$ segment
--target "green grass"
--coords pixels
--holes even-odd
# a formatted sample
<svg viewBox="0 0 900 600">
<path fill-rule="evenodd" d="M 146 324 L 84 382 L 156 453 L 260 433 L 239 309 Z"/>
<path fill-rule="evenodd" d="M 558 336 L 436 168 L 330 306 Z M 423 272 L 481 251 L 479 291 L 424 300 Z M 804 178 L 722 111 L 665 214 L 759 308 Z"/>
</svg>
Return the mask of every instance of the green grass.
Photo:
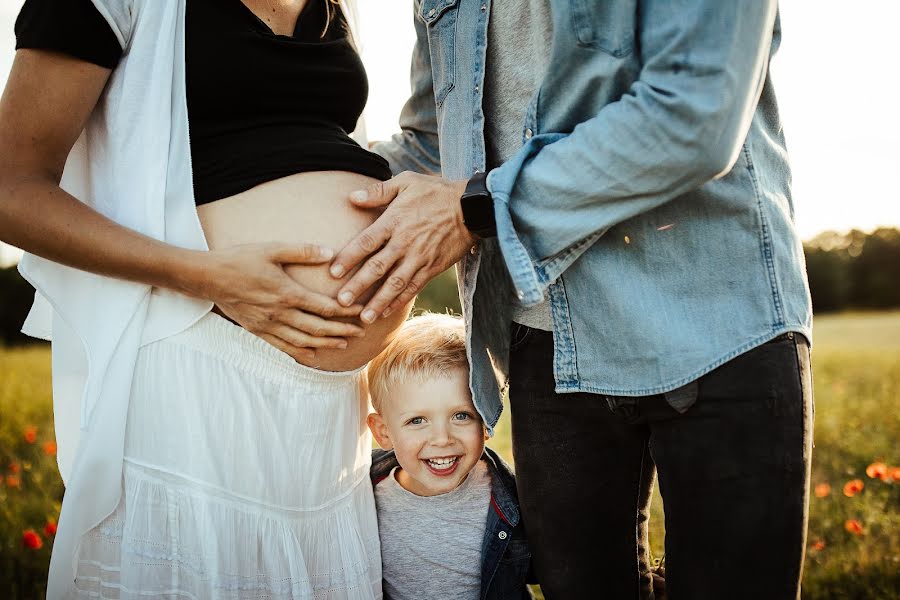
<svg viewBox="0 0 900 600">
<path fill-rule="evenodd" d="M 900 394 L 900 311 L 884 313 L 852 313 L 816 318 L 813 354 L 816 418 L 812 484 L 830 483 L 832 492 L 825 498 L 811 498 L 809 530 L 810 549 L 807 556 L 803 598 L 835 600 L 896 598 L 900 583 L 900 483 L 888 483 L 866 476 L 866 467 L 877 459 L 893 466 L 900 465 L 897 442 L 900 437 L 897 399 Z M 41 598 L 52 536 L 44 532 L 45 523 L 57 516 L 61 491 L 53 455 L 47 454 L 44 445 L 52 439 L 49 351 L 45 348 L 26 349 L 0 350 L 0 588 L 3 599 Z M 654 555 L 661 555 L 664 538 L 661 501 L 657 496 L 653 502 L 651 538 Z M 504 414 L 490 445 L 511 461 L 508 414 Z M 22 533 L 33 528 L 45 542 L 39 551 L 22 547 Z M 866 484 L 861 494 L 847 498 L 841 492 L 846 481 L 859 478 Z M 863 525 L 863 535 L 849 534 L 843 526 L 848 519 L 858 519 Z M 26 428 L 35 427 L 36 439 L 32 444 L 25 437 Z M 736 573 L 736 579 L 752 577 L 754 573 Z M 811 546 L 820 540 L 825 546 L 818 551 Z M 9 476 L 17 477 L 18 485 L 9 486 Z M 18 473 L 10 471 L 14 463 Z"/>
</svg>

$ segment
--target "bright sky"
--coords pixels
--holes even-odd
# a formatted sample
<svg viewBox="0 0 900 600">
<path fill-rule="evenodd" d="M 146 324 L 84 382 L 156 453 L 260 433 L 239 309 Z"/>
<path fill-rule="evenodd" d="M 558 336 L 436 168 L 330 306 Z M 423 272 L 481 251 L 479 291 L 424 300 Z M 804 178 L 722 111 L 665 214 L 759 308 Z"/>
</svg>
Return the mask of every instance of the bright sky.
<svg viewBox="0 0 900 600">
<path fill-rule="evenodd" d="M 900 226 L 900 194 L 892 179 L 900 166 L 900 112 L 896 109 L 899 86 L 895 61 L 900 54 L 900 38 L 894 30 L 900 19 L 900 4 L 893 0 L 859 0 L 851 5 L 837 0 L 784 0 L 781 6 L 784 35 L 782 48 L 772 64 L 794 173 L 793 191 L 798 227 L 805 240 L 824 230 L 873 229 L 878 226 Z M 358 0 L 361 17 L 363 55 L 370 77 L 370 99 L 366 110 L 369 138 L 381 140 L 395 131 L 399 111 L 409 91 L 409 57 L 413 42 L 412 0 Z M 2 0 L 0 7 L 0 81 L 5 81 L 14 53 L 13 23 L 23 0 Z M 13 260 L 17 253 L 0 245 L 0 262 Z"/>
</svg>

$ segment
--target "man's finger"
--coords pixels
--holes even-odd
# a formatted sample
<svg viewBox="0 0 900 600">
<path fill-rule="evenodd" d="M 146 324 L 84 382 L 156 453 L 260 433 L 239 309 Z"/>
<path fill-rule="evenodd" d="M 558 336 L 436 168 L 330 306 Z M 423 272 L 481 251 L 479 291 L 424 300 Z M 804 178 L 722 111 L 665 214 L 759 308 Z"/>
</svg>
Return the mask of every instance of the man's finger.
<svg viewBox="0 0 900 600">
<path fill-rule="evenodd" d="M 376 182 L 365 189 L 352 192 L 349 197 L 352 203 L 361 208 L 373 208 L 385 206 L 395 199 L 402 189 L 401 184 L 396 177 L 384 182 Z"/>
<path fill-rule="evenodd" d="M 334 256 L 334 251 L 330 248 L 312 244 L 286 245 L 278 244 L 280 245 L 274 245 L 270 255 L 273 260 L 281 264 L 320 264 L 331 260 Z"/>
<path fill-rule="evenodd" d="M 344 306 L 352 303 L 391 271 L 397 262 L 403 258 L 401 250 L 394 244 L 390 244 L 369 259 L 365 263 L 341 289 L 337 296 L 339 302 Z M 367 319 L 361 315 L 361 319 L 365 322 L 373 322 L 374 318 Z"/>
<path fill-rule="evenodd" d="M 379 316 L 385 316 L 384 313 L 394 300 L 399 296 L 404 293 L 413 280 L 418 274 L 421 268 L 419 264 L 413 261 L 412 257 L 406 257 L 386 279 L 381 286 L 367 304 L 361 315 L 361 319 L 366 323 L 371 323 Z"/>
<path fill-rule="evenodd" d="M 383 214 L 371 225 L 355 236 L 340 252 L 330 268 L 330 274 L 335 278 L 341 278 L 368 257 L 380 250 L 391 237 L 392 232 L 387 224 L 387 220 Z"/>
<path fill-rule="evenodd" d="M 414 299 L 417 295 L 428 282 L 429 278 L 424 268 L 416 274 L 403 292 L 393 300 L 387 308 L 381 314 L 384 319 L 394 312 L 401 309 Z"/>
</svg>

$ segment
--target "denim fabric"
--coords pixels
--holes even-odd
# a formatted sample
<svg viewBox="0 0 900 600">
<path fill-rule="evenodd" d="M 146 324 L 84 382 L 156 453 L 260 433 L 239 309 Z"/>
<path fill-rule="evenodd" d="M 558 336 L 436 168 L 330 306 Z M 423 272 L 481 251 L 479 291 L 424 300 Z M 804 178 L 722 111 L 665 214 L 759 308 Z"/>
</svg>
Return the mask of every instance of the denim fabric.
<svg viewBox="0 0 900 600">
<path fill-rule="evenodd" d="M 510 299 L 515 295 L 528 305 L 549 297 L 553 321 L 555 389 L 559 392 L 586 392 L 623 396 L 642 396 L 675 390 L 754 347 L 790 330 L 811 336 L 811 308 L 801 241 L 794 226 L 786 146 L 768 65 L 781 39 L 775 0 L 607 0 L 549 0 L 554 24 L 551 63 L 522 123 L 523 150 L 490 173 L 499 237 L 485 241 L 457 267 L 469 337 L 475 405 L 490 426 L 499 418 L 508 371 Z M 401 117 L 402 133 L 375 148 L 390 161 L 392 170 L 442 173 L 447 179 L 465 179 L 485 168 L 483 93 L 489 0 L 418 0 L 414 3 L 417 40 L 412 69 L 412 96 Z"/>
<path fill-rule="evenodd" d="M 511 420 L 521 506 L 533 543 L 534 566 L 547 599 L 652 598 L 647 533 L 651 485 L 657 470 L 665 511 L 666 588 L 669 597 L 697 600 L 740 599 L 792 600 L 798 598 L 805 545 L 813 412 L 808 343 L 799 335 L 787 334 L 749 351 L 696 380 L 692 407 L 681 414 L 661 394 L 625 399 L 590 393 L 557 394 L 552 371 L 553 341 L 550 333 L 514 324 L 510 392 Z"/>
<path fill-rule="evenodd" d="M 535 583 L 531 569 L 531 554 L 519 510 L 515 477 L 509 466 L 492 450 L 486 447 L 482 458 L 488 466 L 492 482 L 491 506 L 487 507 L 488 515 L 482 549 L 481 600 L 529 600 L 532 595 L 526 584 Z M 393 451 L 376 450 L 372 452 L 371 480 L 374 485 L 389 475 L 392 469 L 399 464 Z"/>
</svg>

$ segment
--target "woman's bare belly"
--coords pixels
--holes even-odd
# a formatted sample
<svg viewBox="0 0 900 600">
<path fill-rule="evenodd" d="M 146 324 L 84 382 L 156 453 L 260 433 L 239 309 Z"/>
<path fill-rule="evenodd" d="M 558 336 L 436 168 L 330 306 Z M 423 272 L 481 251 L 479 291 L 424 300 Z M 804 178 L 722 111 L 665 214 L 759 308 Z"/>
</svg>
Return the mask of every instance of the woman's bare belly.
<svg viewBox="0 0 900 600">
<path fill-rule="evenodd" d="M 252 243 L 273 242 L 306 244 L 315 243 L 340 251 L 352 238 L 375 220 L 379 213 L 357 209 L 347 199 L 350 192 L 363 189 L 376 180 L 348 172 L 329 171 L 300 173 L 260 185 L 245 192 L 197 207 L 210 250 Z M 331 371 L 351 370 L 366 364 L 386 346 L 394 332 L 406 318 L 410 306 L 394 313 L 387 319 L 380 319 L 368 327 L 363 338 L 350 338 L 347 350 L 317 349 L 315 361 L 303 363 L 308 366 Z M 330 277 L 326 264 L 319 266 L 290 265 L 285 267 L 286 272 L 307 289 L 334 297 L 349 276 L 339 280 Z"/>
</svg>

